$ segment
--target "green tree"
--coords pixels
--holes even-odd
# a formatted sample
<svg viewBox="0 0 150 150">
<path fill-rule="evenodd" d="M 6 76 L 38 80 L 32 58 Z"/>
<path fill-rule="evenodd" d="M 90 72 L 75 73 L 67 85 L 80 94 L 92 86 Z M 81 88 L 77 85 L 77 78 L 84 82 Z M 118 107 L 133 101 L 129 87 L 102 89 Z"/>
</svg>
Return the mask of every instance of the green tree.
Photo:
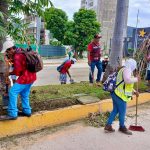
<svg viewBox="0 0 150 150">
<path fill-rule="evenodd" d="M 66 31 L 64 35 L 63 44 L 66 45 L 77 45 L 75 44 L 76 42 L 76 37 L 78 37 L 74 34 L 75 32 L 75 25 L 74 21 L 68 21 L 66 24 Z"/>
<path fill-rule="evenodd" d="M 80 57 L 82 58 L 83 56 L 83 51 L 86 51 L 88 43 L 93 39 L 93 37 L 95 34 L 100 32 L 100 25 L 98 21 L 97 23 L 96 17 L 96 13 L 92 10 L 80 9 L 79 11 L 75 13 L 73 18 L 74 20 L 74 22 L 68 22 L 68 24 L 66 26 L 66 30 L 65 34 L 64 43 L 67 44 L 73 45 L 79 56 Z"/>
<path fill-rule="evenodd" d="M 6 35 L 13 35 L 14 40 L 18 40 L 18 34 L 23 33 L 23 32 L 25 25 L 20 25 L 21 23 L 21 18 L 17 17 L 20 13 L 30 15 L 30 14 L 35 15 L 43 16 L 45 7 L 49 7 L 51 5 L 52 7 L 52 4 L 50 0 L 14 0 L 0 0 L 0 36 L 0 52 L 2 49 L 3 42 L 4 40 Z M 17 30 L 16 27 L 19 27 L 20 29 Z M 22 32 L 19 31 L 22 29 Z M 22 26 L 24 28 L 21 28 Z"/>
<path fill-rule="evenodd" d="M 52 36 L 57 39 L 59 41 L 63 41 L 65 32 L 66 30 L 66 24 L 68 20 L 68 18 L 66 14 L 63 10 L 56 8 L 52 7 L 47 9 L 46 9 L 45 13 L 45 17 L 46 25 L 47 29 L 51 31 L 50 32 L 54 35 Z"/>
</svg>

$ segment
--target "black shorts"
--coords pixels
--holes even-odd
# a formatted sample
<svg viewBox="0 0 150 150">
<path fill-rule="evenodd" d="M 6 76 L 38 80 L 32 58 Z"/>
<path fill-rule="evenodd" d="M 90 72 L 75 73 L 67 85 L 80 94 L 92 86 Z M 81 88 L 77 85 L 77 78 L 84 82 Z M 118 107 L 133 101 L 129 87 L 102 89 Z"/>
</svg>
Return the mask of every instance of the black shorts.
<svg viewBox="0 0 150 150">
<path fill-rule="evenodd" d="M 150 80 L 150 70 L 147 70 L 147 75 L 146 80 Z"/>
</svg>

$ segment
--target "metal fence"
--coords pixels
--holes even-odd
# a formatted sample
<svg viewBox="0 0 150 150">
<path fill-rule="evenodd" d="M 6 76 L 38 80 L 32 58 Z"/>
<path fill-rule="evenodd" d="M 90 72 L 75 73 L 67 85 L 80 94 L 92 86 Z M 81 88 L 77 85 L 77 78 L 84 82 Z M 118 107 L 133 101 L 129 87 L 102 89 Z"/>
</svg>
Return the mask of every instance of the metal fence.
<svg viewBox="0 0 150 150">
<path fill-rule="evenodd" d="M 65 47 L 56 46 L 46 45 L 41 45 L 39 48 L 39 52 L 42 57 L 61 57 L 65 56 L 66 52 L 66 51 Z"/>
<path fill-rule="evenodd" d="M 39 46 L 38 50 L 39 54 L 43 57 L 64 57 L 66 54 L 66 48 L 65 47 L 57 46 L 46 45 L 42 45 L 40 46 Z M 16 46 L 24 49 L 28 48 L 28 45 L 26 44 L 15 44 Z M 36 51 L 36 45 L 32 44 L 32 46 L 31 44 L 32 50 Z"/>
</svg>

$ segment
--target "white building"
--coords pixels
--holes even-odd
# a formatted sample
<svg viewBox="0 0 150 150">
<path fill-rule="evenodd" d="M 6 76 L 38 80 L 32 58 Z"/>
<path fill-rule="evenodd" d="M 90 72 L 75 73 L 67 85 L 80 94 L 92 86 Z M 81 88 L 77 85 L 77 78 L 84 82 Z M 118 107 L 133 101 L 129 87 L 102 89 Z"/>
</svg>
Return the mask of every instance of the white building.
<svg viewBox="0 0 150 150">
<path fill-rule="evenodd" d="M 29 23 L 28 29 L 27 29 L 26 33 L 31 35 L 35 35 L 34 36 L 38 43 L 43 44 L 49 44 L 49 31 L 45 29 L 45 25 L 44 20 L 39 18 L 40 17 L 34 16 L 25 16 L 24 18 L 24 22 L 27 23 Z"/>
<path fill-rule="evenodd" d="M 81 0 L 81 8 L 90 9 L 97 11 L 97 8 L 98 4 L 97 6 L 98 0 Z"/>
<path fill-rule="evenodd" d="M 104 47 L 108 50 L 110 47 L 110 40 L 112 37 L 114 28 L 116 12 L 116 8 L 117 0 L 81 0 L 81 8 L 90 9 L 94 10 L 96 12 L 97 16 L 97 20 L 101 23 L 102 39 L 102 43 L 103 47 Z"/>
</svg>

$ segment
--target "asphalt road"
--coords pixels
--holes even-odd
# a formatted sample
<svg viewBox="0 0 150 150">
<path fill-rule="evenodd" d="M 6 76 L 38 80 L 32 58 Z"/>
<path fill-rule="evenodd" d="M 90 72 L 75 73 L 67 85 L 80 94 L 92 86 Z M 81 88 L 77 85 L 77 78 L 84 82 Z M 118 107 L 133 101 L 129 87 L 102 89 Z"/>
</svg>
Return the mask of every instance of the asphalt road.
<svg viewBox="0 0 150 150">
<path fill-rule="evenodd" d="M 45 130 L 35 133 L 23 136 L 20 136 L 16 138 L 15 137 L 7 139 L 4 141 L 0 141 L 1 142 L 0 147 L 1 150 L 111 150 L 109 149 L 118 150 L 150 150 L 150 140 L 149 142 L 150 136 L 150 103 L 138 107 L 139 108 L 139 112 L 138 125 L 140 125 L 144 127 L 146 131 L 144 132 L 133 132 L 133 135 L 128 136 L 117 131 L 118 127 L 118 122 L 115 122 L 113 126 L 116 130 L 116 132 L 114 133 L 104 133 L 104 129 L 102 128 L 96 128 L 87 126 L 82 122 L 75 123 L 71 125 L 62 126 Z M 126 122 L 127 125 L 133 124 L 135 121 L 135 117 L 133 116 L 135 113 L 135 108 L 130 108 L 129 111 L 130 117 L 127 117 Z"/>
<path fill-rule="evenodd" d="M 59 74 L 57 70 L 56 69 L 58 65 L 58 64 L 54 65 L 45 65 L 43 70 L 38 73 L 37 74 L 37 80 L 34 84 L 34 86 L 48 85 L 52 84 L 52 85 L 56 84 L 60 84 L 59 79 Z M 75 82 L 86 81 L 88 81 L 89 69 L 88 65 L 86 64 L 88 63 L 78 63 L 74 64 L 70 69 L 70 72 Z M 97 69 L 95 69 L 95 79 L 96 77 Z M 69 80 L 69 78 L 67 79 Z M 69 81 L 67 82 L 69 83 Z"/>
</svg>

